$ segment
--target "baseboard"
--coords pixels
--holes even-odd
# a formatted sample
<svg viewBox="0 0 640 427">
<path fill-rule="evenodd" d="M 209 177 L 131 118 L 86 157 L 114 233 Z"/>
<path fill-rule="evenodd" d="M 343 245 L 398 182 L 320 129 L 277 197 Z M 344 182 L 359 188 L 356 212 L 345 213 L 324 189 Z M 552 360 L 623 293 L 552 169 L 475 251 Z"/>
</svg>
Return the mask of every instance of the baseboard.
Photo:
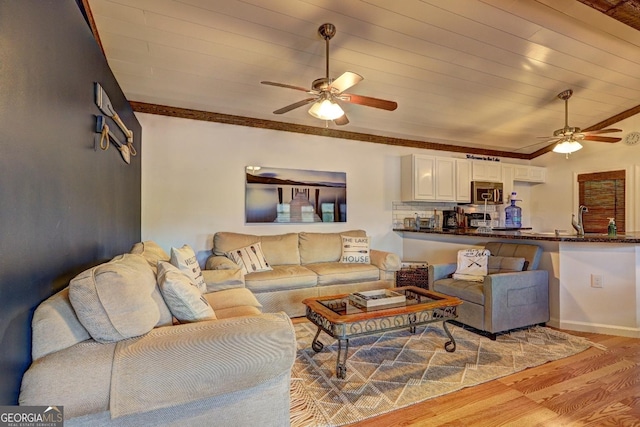
<svg viewBox="0 0 640 427">
<path fill-rule="evenodd" d="M 621 336 L 633 338 L 640 338 L 640 328 L 635 328 L 612 325 L 606 325 L 572 321 L 560 321 L 558 328 L 565 330 L 595 333 L 608 335 Z M 555 327 L 550 321 L 548 324 Z"/>
</svg>

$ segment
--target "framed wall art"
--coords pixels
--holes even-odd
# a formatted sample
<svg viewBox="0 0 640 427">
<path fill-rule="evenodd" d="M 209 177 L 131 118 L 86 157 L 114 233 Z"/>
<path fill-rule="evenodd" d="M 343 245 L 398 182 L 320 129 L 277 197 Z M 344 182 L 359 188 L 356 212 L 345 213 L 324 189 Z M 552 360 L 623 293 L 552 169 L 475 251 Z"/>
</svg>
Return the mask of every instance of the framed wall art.
<svg viewBox="0 0 640 427">
<path fill-rule="evenodd" d="M 346 222 L 347 218 L 346 183 L 346 173 L 342 172 L 318 171 L 276 168 L 257 166 L 246 166 L 245 217 L 246 223 L 298 223 L 321 222 Z"/>
</svg>

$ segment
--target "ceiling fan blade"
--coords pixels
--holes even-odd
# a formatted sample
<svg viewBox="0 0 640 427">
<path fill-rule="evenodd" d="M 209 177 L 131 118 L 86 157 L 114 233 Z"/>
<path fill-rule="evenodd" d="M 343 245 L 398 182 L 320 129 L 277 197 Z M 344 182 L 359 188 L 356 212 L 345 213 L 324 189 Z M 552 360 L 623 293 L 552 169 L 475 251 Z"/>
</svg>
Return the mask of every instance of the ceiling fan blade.
<svg viewBox="0 0 640 427">
<path fill-rule="evenodd" d="M 297 86 L 267 81 L 261 81 L 261 84 L 269 85 L 279 87 L 288 88 L 301 91 L 308 92 L 310 91 L 306 88 L 301 87 Z"/>
<path fill-rule="evenodd" d="M 611 128 L 609 129 L 605 129 L 590 131 L 585 131 L 585 133 L 593 135 L 594 134 L 600 134 L 609 133 L 620 132 L 623 130 L 619 129 L 615 129 Z"/>
<path fill-rule="evenodd" d="M 609 137 L 590 135 L 585 135 L 583 139 L 586 140 L 602 142 L 613 143 L 618 142 L 622 140 L 622 138 L 614 137 Z"/>
<path fill-rule="evenodd" d="M 361 75 L 348 71 L 340 76 L 332 82 L 329 86 L 330 89 L 335 89 L 336 93 L 341 93 L 346 90 L 358 83 L 364 79 Z"/>
<path fill-rule="evenodd" d="M 337 125 L 345 125 L 349 123 L 349 121 L 345 113 L 342 116 L 334 120 L 334 123 Z"/>
<path fill-rule="evenodd" d="M 365 96 L 349 94 L 343 94 L 338 98 L 343 101 L 366 106 L 383 109 L 386 110 L 391 111 L 395 110 L 398 106 L 396 102 Z"/>
<path fill-rule="evenodd" d="M 297 108 L 301 107 L 317 100 L 316 96 L 313 98 L 308 98 L 306 99 L 289 105 L 274 111 L 273 113 L 276 114 L 282 114 L 290 111 Z"/>
</svg>

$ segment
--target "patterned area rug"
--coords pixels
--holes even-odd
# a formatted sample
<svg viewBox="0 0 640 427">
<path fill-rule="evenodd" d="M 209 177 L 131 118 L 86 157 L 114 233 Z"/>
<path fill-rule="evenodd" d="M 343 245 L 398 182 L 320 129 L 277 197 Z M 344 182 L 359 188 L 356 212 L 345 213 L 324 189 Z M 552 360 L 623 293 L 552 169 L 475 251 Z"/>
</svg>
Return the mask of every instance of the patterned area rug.
<svg viewBox="0 0 640 427">
<path fill-rule="evenodd" d="M 311 323 L 295 324 L 298 350 L 292 373 L 291 394 L 291 422 L 293 427 L 312 426 L 339 426 L 355 422 L 488 381 L 581 352 L 593 345 L 588 340 L 543 327 L 519 330 L 500 336 L 494 341 L 457 326 L 448 325 L 458 345 L 454 353 L 447 353 L 442 346 L 448 340 L 441 324 L 433 324 L 417 328 L 415 334 L 402 330 L 358 338 L 350 340 L 347 364 L 347 376 L 343 381 L 335 376 L 337 349 L 337 342 L 324 333 L 320 333 L 320 340 L 326 347 L 317 354 L 310 347 L 317 328 Z"/>
</svg>

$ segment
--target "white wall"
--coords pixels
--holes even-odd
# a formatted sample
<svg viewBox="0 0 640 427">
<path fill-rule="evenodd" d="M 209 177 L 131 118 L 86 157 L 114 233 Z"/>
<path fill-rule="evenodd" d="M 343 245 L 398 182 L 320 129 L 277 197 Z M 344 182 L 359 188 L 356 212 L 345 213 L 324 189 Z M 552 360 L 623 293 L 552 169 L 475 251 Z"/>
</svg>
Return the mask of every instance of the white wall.
<svg viewBox="0 0 640 427">
<path fill-rule="evenodd" d="M 165 250 L 187 243 L 195 249 L 201 262 L 209 255 L 214 232 L 229 231 L 257 234 L 277 234 L 295 231 L 333 232 L 359 228 L 366 230 L 373 239 L 371 247 L 402 254 L 402 236 L 392 231 L 392 201 L 400 199 L 400 157 L 406 154 L 425 151 L 387 145 L 199 121 L 146 114 L 136 114 L 143 128 L 142 183 L 142 238 L 157 241 Z M 287 224 L 244 224 L 245 168 L 248 164 L 281 168 L 347 172 L 348 223 Z"/>
</svg>

